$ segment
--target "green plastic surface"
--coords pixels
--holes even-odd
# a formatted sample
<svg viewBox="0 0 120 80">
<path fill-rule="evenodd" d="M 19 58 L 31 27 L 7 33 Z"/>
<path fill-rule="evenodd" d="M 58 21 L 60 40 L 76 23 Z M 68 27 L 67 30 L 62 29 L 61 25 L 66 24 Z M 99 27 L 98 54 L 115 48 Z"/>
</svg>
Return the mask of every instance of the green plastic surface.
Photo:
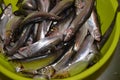
<svg viewBox="0 0 120 80">
<path fill-rule="evenodd" d="M 99 62 L 98 62 L 94 65 L 88 69 L 82 72 L 77 75 L 67 78 L 63 79 L 58 79 L 61 80 L 78 80 L 83 79 L 92 74 L 103 66 L 110 57 L 115 49 L 117 45 L 119 39 L 120 29 L 120 24 L 118 24 L 120 21 L 120 14 L 118 14 L 116 23 L 114 27 L 114 29 L 110 37 L 104 46 L 101 51 L 102 57 Z M 103 35 L 104 33 L 110 25 L 114 17 L 114 15 L 118 5 L 117 0 L 96 0 L 96 5 L 98 14 L 99 14 L 101 22 L 100 20 L 102 32 Z M 12 79 L 17 80 L 31 80 L 33 79 L 23 77 L 16 73 L 15 72 L 14 68 L 11 66 L 12 64 L 7 62 L 7 61 L 1 54 L 0 57 L 0 72 Z M 14 4 L 13 6 L 14 10 L 18 9 L 15 7 L 15 5 L 17 1 L 18 0 L 5 0 L 5 1 L 7 4 L 10 3 Z M 58 80 L 57 78 L 56 80 Z"/>
</svg>

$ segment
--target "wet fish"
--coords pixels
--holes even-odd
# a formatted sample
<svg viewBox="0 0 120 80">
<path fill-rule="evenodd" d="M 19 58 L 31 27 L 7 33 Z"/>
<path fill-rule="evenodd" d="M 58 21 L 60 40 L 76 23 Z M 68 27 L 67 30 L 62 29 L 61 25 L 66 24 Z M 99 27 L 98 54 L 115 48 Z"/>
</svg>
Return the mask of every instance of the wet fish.
<svg viewBox="0 0 120 80">
<path fill-rule="evenodd" d="M 40 12 L 36 11 L 36 12 L 31 13 L 22 21 L 21 26 L 24 26 L 34 22 L 39 22 L 45 20 L 45 19 L 50 20 L 56 20 L 54 21 L 58 20 L 62 19 L 61 18 L 55 15 L 44 12 Z"/>
<path fill-rule="evenodd" d="M 37 36 L 37 40 L 41 40 L 40 39 L 44 38 L 47 32 L 46 33 L 47 27 L 47 21 L 45 19 L 43 22 L 39 23 L 38 27 Z M 38 8 L 39 11 L 48 12 L 49 10 L 50 4 L 50 0 L 37 0 Z"/>
<path fill-rule="evenodd" d="M 13 61 L 10 60 L 9 62 L 13 63 L 15 65 L 17 73 L 18 72 L 23 72 L 21 73 L 27 72 L 31 72 L 33 76 L 34 74 L 34 73 L 37 69 L 42 68 L 52 63 L 56 60 L 61 56 L 62 56 L 64 50 L 62 45 L 62 47 L 61 48 L 57 48 L 57 49 L 51 52 L 48 54 L 41 56 L 31 58 L 21 59 L 13 59 Z M 59 52 L 57 51 L 56 50 L 59 50 Z M 20 61 L 20 66 L 19 64 Z M 33 66 L 32 68 L 30 67 Z M 35 65 L 36 63 L 36 67 Z"/>
<path fill-rule="evenodd" d="M 65 35 L 64 41 L 67 41 L 71 39 L 76 32 L 84 23 L 89 17 L 91 13 L 94 3 L 94 0 L 86 0 L 86 4 L 85 2 L 86 5 L 83 9 L 80 14 L 76 16 L 74 20 L 72 22 L 69 28 L 65 31 L 64 35 Z"/>
<path fill-rule="evenodd" d="M 86 5 L 85 6 L 86 0 L 75 0 L 75 5 L 76 15 L 79 15 Z"/>
<path fill-rule="evenodd" d="M 100 27 L 97 17 L 97 16 L 94 10 L 93 10 L 90 17 L 86 23 L 88 24 L 88 28 L 90 33 L 95 39 L 95 40 L 100 41 L 101 40 L 101 36 Z"/>
<path fill-rule="evenodd" d="M 49 13 L 57 15 L 59 14 L 64 10 L 69 7 L 73 4 L 73 0 L 67 0 L 69 1 L 64 0 L 66 1 L 62 0 L 64 1 L 60 1 L 53 9 L 49 11 Z M 42 24 L 42 25 L 45 24 L 45 27 L 41 27 L 41 30 L 44 32 L 45 36 L 50 29 L 50 27 L 52 23 L 51 21 L 47 21 L 47 22 Z"/>
<path fill-rule="evenodd" d="M 40 12 L 36 11 L 36 12 L 31 13 L 26 17 L 24 19 L 21 23 L 21 25 L 19 25 L 18 31 L 19 29 L 19 34 L 17 35 L 20 35 L 25 27 L 28 25 L 31 25 L 29 24 L 40 22 L 46 20 L 44 19 L 55 21 L 62 19 L 61 18 L 55 15 L 44 12 Z M 18 33 L 18 32 L 17 31 L 17 33 Z"/>
<path fill-rule="evenodd" d="M 17 29 L 23 19 L 23 17 L 14 16 L 13 18 L 8 21 L 6 25 L 6 29 L 5 34 L 6 34 L 4 42 L 5 47 L 7 45 L 9 45 L 9 44 L 12 39 L 13 32 L 16 30 L 16 27 Z"/>
<path fill-rule="evenodd" d="M 77 53 L 73 56 L 73 60 L 71 60 L 68 64 L 67 62 L 67 66 L 66 66 L 62 69 L 54 74 L 52 77 L 53 78 L 63 78 L 75 75 L 86 69 L 89 64 L 91 60 L 91 57 L 93 60 L 92 56 L 96 54 L 91 54 L 91 51 L 90 53 L 92 45 L 94 41 L 94 38 L 89 35 L 90 36 L 87 36 L 85 40 L 82 45 L 82 46 Z"/>
<path fill-rule="evenodd" d="M 16 4 L 18 8 L 19 6 L 19 9 L 30 10 L 37 10 L 37 8 L 36 1 L 34 0 L 18 0 L 17 4 Z"/>
<path fill-rule="evenodd" d="M 84 41 L 84 40 L 88 33 L 88 27 L 86 23 L 83 24 L 83 25 L 76 34 L 75 38 L 76 36 L 74 46 L 74 51 L 76 51 L 77 52 L 81 46 L 81 45 Z"/>
<path fill-rule="evenodd" d="M 74 48 L 72 47 L 70 47 L 68 51 L 63 55 L 65 56 L 63 56 L 56 62 L 50 65 L 43 68 L 38 69 L 37 72 L 39 74 L 45 75 L 49 77 L 50 79 L 52 75 L 56 72 L 62 69 L 66 66 L 67 62 L 69 62 L 70 59 L 74 52 L 72 49 Z"/>
<path fill-rule="evenodd" d="M 5 9 L 1 17 L 0 18 L 0 39 L 3 40 L 5 39 L 5 34 L 6 26 L 7 22 L 11 19 L 12 15 L 12 7 L 10 3 Z"/>
<path fill-rule="evenodd" d="M 53 13 L 57 15 L 67 8 L 73 5 L 74 0 L 63 0 L 61 1 L 57 4 L 56 5 L 52 10 L 51 9 L 49 13 Z"/>
<path fill-rule="evenodd" d="M 52 48 L 56 48 L 54 47 L 62 41 L 62 37 L 60 34 L 59 36 L 49 37 L 44 38 L 32 44 L 33 45 L 26 46 L 26 48 L 13 55 L 13 56 L 15 55 L 19 55 L 19 54 L 24 56 L 19 59 L 23 59 L 29 57 L 36 57 L 42 55 L 44 55 L 44 51 L 45 52 L 51 49 Z M 16 47 L 15 46 L 15 48 L 16 48 Z M 12 51 L 13 51 L 13 50 L 12 49 Z"/>
<path fill-rule="evenodd" d="M 48 19 L 48 20 L 60 20 L 60 17 L 53 14 L 50 14 L 46 12 L 34 12 L 30 14 L 25 19 L 25 20 L 23 20 L 27 22 L 28 19 L 32 19 L 34 17 L 34 21 L 37 21 L 38 23 L 40 17 L 43 17 L 44 19 Z M 36 19 L 38 19 L 36 20 Z M 32 22 L 32 20 L 31 21 Z M 38 21 L 37 20 L 38 20 Z"/>
<path fill-rule="evenodd" d="M 31 32 L 34 25 L 33 23 L 31 26 L 30 24 L 28 28 L 27 26 L 27 28 L 24 32 L 19 39 L 12 48 L 9 49 L 8 47 L 8 50 L 6 46 L 7 51 L 7 55 L 11 55 L 15 54 L 20 47 L 22 47 L 30 35 L 30 31 Z"/>
<path fill-rule="evenodd" d="M 98 24 L 97 15 L 94 10 L 95 5 L 94 4 L 95 0 L 18 0 L 17 4 L 18 10 L 13 13 L 12 11 L 12 7 L 6 11 L 7 13 L 5 14 L 5 11 L 8 7 L 1 6 L 3 12 L 0 18 L 1 18 L 0 23 L 2 27 L 0 27 L 0 50 L 1 52 L 3 48 L 4 53 L 6 53 L 7 59 L 10 63 L 14 65 L 16 72 L 20 72 L 20 74 L 22 74 L 26 77 L 32 78 L 35 79 L 45 79 L 49 80 L 54 79 L 60 79 L 76 75 L 90 67 L 100 60 L 100 50 L 103 45 L 104 45 L 105 41 L 102 37 L 101 34 L 100 29 L 100 25 Z M 1 5 L 5 3 L 1 0 L 2 1 Z M 1 46 L 1 42 L 2 44 L 2 49 Z"/>
<path fill-rule="evenodd" d="M 70 12 L 72 13 L 68 15 L 68 17 L 63 20 L 58 22 L 57 24 L 52 27 L 51 31 L 48 32 L 48 36 L 52 36 L 59 35 L 63 34 L 65 31 L 69 26 L 74 18 L 75 14 L 74 12 Z"/>
<path fill-rule="evenodd" d="M 90 49 L 94 41 L 94 38 L 90 37 L 92 36 L 87 36 L 87 37 L 83 43 L 82 46 L 77 53 L 72 52 L 74 51 L 72 49 L 74 48 L 70 48 L 68 52 L 56 63 L 55 63 L 52 65 L 46 67 L 39 70 L 38 71 L 39 74 L 47 75 L 47 76 L 51 78 L 51 77 L 54 78 L 63 78 L 71 76 L 74 74 L 76 74 L 80 72 L 85 69 L 87 68 L 85 67 L 87 67 L 89 63 L 89 59 L 88 58 L 90 57 L 86 57 L 89 55 Z M 73 56 L 75 56 L 72 58 L 74 59 L 69 59 Z M 76 67 L 79 66 L 78 68 Z M 74 53 L 74 55 L 72 54 Z M 80 67 L 81 65 L 81 69 Z"/>
<path fill-rule="evenodd" d="M 48 12 L 50 7 L 50 0 L 36 0 L 38 6 L 38 10 L 41 11 Z"/>
</svg>

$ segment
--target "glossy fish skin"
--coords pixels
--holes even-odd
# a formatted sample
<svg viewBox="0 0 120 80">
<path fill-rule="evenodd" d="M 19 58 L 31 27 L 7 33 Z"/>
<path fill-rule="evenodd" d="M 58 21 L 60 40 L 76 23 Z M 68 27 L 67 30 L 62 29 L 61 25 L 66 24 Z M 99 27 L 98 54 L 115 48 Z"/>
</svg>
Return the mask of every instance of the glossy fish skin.
<svg viewBox="0 0 120 80">
<path fill-rule="evenodd" d="M 41 22 L 39 23 L 35 23 L 35 26 L 33 30 L 33 35 L 32 39 L 33 37 L 33 42 L 38 41 L 38 38 L 37 40 L 38 33 L 42 33 L 37 31 L 39 31 L 38 28 L 39 30 L 39 26 Z"/>
<path fill-rule="evenodd" d="M 27 27 L 26 31 L 25 29 L 25 33 L 23 33 L 19 39 L 12 48 L 8 49 L 7 54 L 7 55 L 11 55 L 15 54 L 20 47 L 23 46 L 24 42 L 25 43 L 29 36 L 31 31 L 34 24 L 33 25 L 29 25 L 29 27 Z M 6 46 L 6 48 L 7 48 L 7 47 Z"/>
<path fill-rule="evenodd" d="M 83 24 L 83 25 L 76 34 L 75 38 L 76 37 L 75 39 L 74 50 L 75 51 L 77 52 L 81 46 L 81 45 L 84 41 L 84 40 L 88 33 L 88 27 L 86 23 Z"/>
<path fill-rule="evenodd" d="M 71 6 L 72 6 L 73 2 L 73 0 L 69 0 L 65 1 L 67 0 L 61 0 L 63 1 L 59 1 L 59 3 L 57 3 L 53 9 L 48 12 L 56 15 L 58 15 L 59 14 L 67 8 Z M 48 34 L 47 33 L 50 29 L 50 27 L 52 23 L 51 21 L 47 21 L 46 24 L 46 28 L 45 26 L 44 30 L 44 34 Z M 41 30 L 42 29 L 44 28 L 41 28 Z M 42 30 L 42 31 L 43 31 L 43 30 Z"/>
<path fill-rule="evenodd" d="M 71 58 L 71 56 L 76 52 L 73 51 L 73 47 L 70 47 L 66 53 L 65 53 L 63 57 L 60 57 L 62 58 L 58 60 L 58 61 L 51 65 L 51 67 L 53 67 L 55 71 L 58 71 L 65 67 L 67 63 L 68 63 Z"/>
<path fill-rule="evenodd" d="M 40 22 L 38 26 L 37 37 L 37 41 L 43 38 L 44 38 L 47 33 L 47 21 L 46 20 L 42 21 L 41 24 Z M 37 0 L 38 8 L 38 10 L 42 12 L 43 11 L 44 12 L 48 12 L 49 10 L 50 4 L 50 0 Z"/>
<path fill-rule="evenodd" d="M 51 6 L 52 9 L 56 4 L 60 2 L 62 0 L 50 0 Z"/>
<path fill-rule="evenodd" d="M 40 24 L 39 22 L 37 33 L 37 41 L 41 39 L 45 38 L 45 37 L 47 33 L 47 21 L 46 20 L 42 21 Z"/>
<path fill-rule="evenodd" d="M 44 12 L 40 12 L 36 11 L 36 12 L 31 13 L 22 21 L 21 26 L 24 26 L 29 24 L 33 22 L 39 22 L 45 20 L 45 19 L 50 20 L 56 20 L 54 21 L 58 20 L 62 19 L 61 18 L 55 15 Z"/>
<path fill-rule="evenodd" d="M 12 9 L 7 11 L 10 13 L 7 18 L 8 18 L 7 24 L 2 24 L 5 25 L 5 30 L 0 30 L 0 51 L 4 50 L 5 56 L 9 62 L 13 65 L 17 72 L 21 74 L 25 77 L 35 79 L 41 79 L 41 78 L 45 80 L 58 79 L 58 80 L 76 75 L 94 65 L 100 58 L 100 53 L 99 51 L 103 45 L 104 39 L 101 39 L 101 36 L 100 27 L 97 20 L 97 15 L 94 10 L 95 6 L 94 4 L 95 0 L 18 0 L 17 6 L 18 10 L 13 13 L 15 13 L 13 16 Z M 5 5 L 1 6 L 2 10 L 4 10 L 4 6 Z M 1 38 L 1 32 L 4 33 Z M 5 17 L 7 15 L 3 15 L 1 16 Z M 1 48 L 1 42 L 2 44 L 2 49 Z M 1 22 L 0 25 L 1 27 Z"/>
<path fill-rule="evenodd" d="M 72 21 L 75 15 L 74 12 L 70 12 L 72 13 L 68 15 L 67 18 L 63 19 L 65 20 L 60 21 L 55 25 L 53 26 L 52 31 L 48 32 L 48 36 L 52 36 L 59 35 L 63 34 L 67 28 L 68 28 Z"/>
<path fill-rule="evenodd" d="M 11 20 L 10 19 L 6 25 L 6 37 L 4 42 L 5 46 L 8 45 L 9 45 L 10 41 L 12 38 L 13 33 L 15 30 L 20 24 L 20 23 L 23 19 L 23 17 L 14 16 Z"/>
<path fill-rule="evenodd" d="M 25 51 L 27 49 L 28 51 L 28 46 L 31 46 L 32 44 L 22 47 L 18 50 L 18 53 L 17 53 L 12 56 L 8 57 L 8 60 L 11 61 L 11 60 L 14 61 L 24 62 L 22 63 L 27 62 L 38 60 L 41 59 L 48 57 L 53 54 L 57 52 L 56 51 L 60 50 L 61 51 L 63 52 L 64 48 L 64 45 L 62 43 L 60 44 L 56 46 L 54 46 L 50 47 L 54 49 L 50 49 L 49 47 L 49 50 L 44 51 L 43 54 L 39 53 L 37 53 L 41 55 L 38 55 L 29 57 L 28 54 L 20 54 L 19 52 Z M 33 42 L 33 44 L 34 44 L 34 43 Z M 28 56 L 28 57 L 27 58 L 27 56 Z"/>
<path fill-rule="evenodd" d="M 47 55 L 48 54 L 45 55 L 36 57 L 23 59 L 13 59 L 12 63 L 15 64 L 16 70 L 18 72 L 22 72 L 22 73 L 26 72 L 30 73 L 28 72 L 31 72 L 33 76 L 34 75 L 36 74 L 34 73 L 37 69 L 42 68 L 52 63 L 61 56 L 62 56 L 64 50 L 62 46 L 61 48 L 59 48 L 55 50 L 50 53 Z M 32 63 L 38 63 L 36 64 L 37 66 L 34 66 L 34 64 Z M 17 62 L 20 62 L 21 65 L 18 65 L 19 63 Z M 22 64 L 23 68 L 21 68 L 21 66 Z M 31 65 L 29 67 L 26 65 Z M 35 67 L 32 67 L 31 69 L 31 66 L 33 66 Z M 59 52 L 57 51 L 56 50 L 59 50 Z M 10 61 L 11 63 L 11 60 Z"/>
<path fill-rule="evenodd" d="M 86 0 L 75 0 L 75 5 L 76 9 L 75 7 L 76 11 L 76 15 L 79 15 L 83 9 L 84 9 Z"/>
<path fill-rule="evenodd" d="M 90 17 L 87 21 L 88 27 L 90 33 L 94 38 L 95 40 L 100 41 L 101 39 L 100 40 L 101 37 L 100 26 L 98 22 L 97 16 L 94 10 L 93 10 Z"/>
<path fill-rule="evenodd" d="M 52 10 L 49 11 L 50 14 L 54 14 L 57 15 L 61 13 L 62 11 L 71 6 L 72 6 L 74 0 L 63 0 L 61 1 L 56 5 L 55 6 Z M 50 27 L 52 23 L 52 21 L 47 21 L 46 23 L 46 27 L 44 29 L 45 30 L 41 30 L 45 33 L 43 34 L 47 34 L 47 33 L 50 29 Z M 44 28 L 40 28 L 42 29 Z"/>
<path fill-rule="evenodd" d="M 62 69 L 66 66 L 67 66 L 67 64 L 69 61 L 74 52 L 72 49 L 74 48 L 72 47 L 70 47 L 68 51 L 65 53 L 63 57 L 62 57 L 56 62 L 50 65 L 43 68 L 37 70 L 38 75 L 39 74 L 46 75 L 50 78 L 52 77 L 53 74 L 54 76 L 54 73 Z"/>
<path fill-rule="evenodd" d="M 5 39 L 5 26 L 8 21 L 8 17 L 6 16 L 5 15 L 3 19 L 1 19 L 0 24 L 0 39 L 3 40 Z"/>
<path fill-rule="evenodd" d="M 30 10 L 18 9 L 20 10 L 17 10 L 13 13 L 17 16 L 25 16 L 25 18 L 28 14 L 29 16 L 29 13 L 32 13 L 36 11 Z"/>
<path fill-rule="evenodd" d="M 3 44 L 4 43 L 4 39 L 5 39 L 5 30 L 6 30 L 6 27 L 5 28 L 7 22 L 8 22 L 11 16 L 11 13 L 12 13 L 12 8 L 10 4 L 6 7 L 6 5 L 5 5 L 3 0 L 0 0 L 0 6 L 1 6 L 1 9 L 3 11 L 2 14 L 0 15 L 0 52 L 4 53 L 3 47 L 4 48 L 4 44 Z M 6 7 L 6 8 L 5 7 Z"/>
<path fill-rule="evenodd" d="M 72 60 L 69 62 L 67 67 L 65 67 L 59 71 L 55 73 L 52 77 L 53 78 L 63 78 L 75 75 L 86 69 L 89 64 L 89 63 L 91 60 L 92 58 L 93 60 L 93 56 L 94 54 L 91 55 L 91 54 L 90 50 L 91 52 L 91 47 L 94 41 L 94 38 L 89 35 L 90 36 L 87 36 L 85 40 L 82 45 L 82 46 L 77 53 L 73 56 L 73 60 Z"/>
<path fill-rule="evenodd" d="M 98 62 L 100 58 L 100 53 L 98 49 L 94 43 L 93 43 L 89 49 L 88 55 L 86 55 L 86 57 L 79 61 L 74 63 L 74 61 L 72 65 L 71 62 L 66 69 L 65 67 L 64 69 L 57 72 L 53 77 L 54 78 L 63 78 L 73 76 L 77 74 L 78 74 L 84 70 L 88 68 L 88 65 L 90 67 L 91 66 Z"/>
<path fill-rule="evenodd" d="M 68 77 L 74 74 L 74 75 L 80 72 L 85 69 L 86 69 L 86 68 L 89 64 L 89 60 L 90 62 L 92 58 L 93 60 L 93 55 L 89 55 L 90 51 L 92 52 L 92 50 L 90 50 L 91 47 L 94 41 L 94 37 L 93 39 L 90 35 L 88 36 L 87 37 L 83 43 L 82 46 L 76 54 L 73 50 L 73 47 L 70 47 L 70 48 L 65 54 L 62 58 L 55 63 L 39 70 L 37 70 L 39 74 L 46 75 L 51 78 L 52 76 L 52 78 L 56 78 L 60 79 L 58 78 L 63 78 Z M 73 57 L 73 59 L 69 59 L 72 57 L 72 55 Z M 77 70 L 77 66 L 79 66 L 79 67 Z M 75 54 L 74 57 L 73 55 L 74 54 Z M 76 70 L 75 72 L 73 71 Z M 80 67 L 81 65 L 81 69 Z"/>
<path fill-rule="evenodd" d="M 86 21 L 90 15 L 91 14 L 94 3 L 94 0 L 86 0 L 86 4 L 85 2 L 86 5 L 83 9 L 79 15 L 77 15 L 73 21 L 70 26 L 66 31 L 65 34 L 64 32 L 65 37 L 64 41 L 67 41 L 71 39 L 75 33 L 84 23 Z"/>
<path fill-rule="evenodd" d="M 13 13 L 18 16 L 24 15 L 25 16 L 26 16 L 30 13 L 35 12 L 33 11 L 37 11 L 37 7 L 36 0 L 18 0 L 17 4 L 16 5 L 19 9 Z"/>
<path fill-rule="evenodd" d="M 56 48 L 54 47 L 62 41 L 62 37 L 60 34 L 59 36 L 49 37 L 44 38 L 32 44 L 33 45 L 26 46 L 26 49 L 25 49 L 21 51 L 19 51 L 19 53 L 14 54 L 17 55 L 18 54 L 19 56 L 19 54 L 24 56 L 19 59 L 25 59 L 27 56 L 27 58 L 32 57 L 36 57 L 42 55 L 44 55 L 43 51 L 44 52 L 45 52 L 51 49 L 52 48 Z"/>
<path fill-rule="evenodd" d="M 50 4 L 50 0 L 36 0 L 38 6 L 38 10 L 41 11 L 48 12 L 49 10 Z"/>
<path fill-rule="evenodd" d="M 79 49 L 79 50 L 75 56 L 72 61 L 72 63 L 74 63 L 83 59 L 85 59 L 86 55 L 88 55 L 92 44 L 93 44 L 94 40 L 94 38 L 90 35 L 86 36 L 86 39 L 85 40 Z"/>
<path fill-rule="evenodd" d="M 21 23 L 21 24 L 18 29 L 19 30 L 19 34 L 17 35 L 20 35 L 24 28 L 28 25 L 34 23 L 40 22 L 45 20 L 49 20 L 56 21 L 61 19 L 61 18 L 53 14 L 51 14 L 44 12 L 40 12 L 36 11 L 36 12 L 31 13 L 26 17 L 24 19 Z"/>
<path fill-rule="evenodd" d="M 12 15 L 12 6 L 9 4 L 5 9 L 3 13 L 0 18 L 0 36 L 1 40 L 4 40 L 5 38 L 5 34 L 6 26 L 7 22 L 11 19 Z"/>
<path fill-rule="evenodd" d="M 47 52 L 43 52 L 47 55 L 43 55 L 35 57 L 28 57 L 24 58 L 25 55 L 24 55 L 17 53 L 12 56 L 8 57 L 9 62 L 10 61 L 13 61 L 18 62 L 16 61 L 23 62 L 24 63 L 25 61 L 25 63 L 28 62 L 34 61 L 40 59 L 47 58 L 45 57 L 51 56 L 49 55 L 53 52 L 49 51 Z M 24 48 L 26 48 L 25 46 Z"/>
<path fill-rule="evenodd" d="M 41 39 L 45 38 L 45 36 L 47 32 L 46 33 L 47 28 L 46 30 L 47 26 L 47 24 L 45 20 L 43 22 L 39 23 L 37 33 L 36 37 L 37 41 Z"/>
<path fill-rule="evenodd" d="M 64 46 L 65 44 L 67 49 L 64 50 L 66 50 L 62 56 L 61 58 L 60 58 L 55 62 L 45 67 L 41 68 L 40 67 L 37 71 L 37 74 L 40 74 L 48 76 L 50 79 L 52 75 L 56 72 L 60 70 L 66 66 L 67 66 L 67 63 L 71 60 L 71 56 L 74 55 L 75 51 L 74 53 L 73 46 L 70 44 L 74 42 L 72 41 L 71 41 L 66 44 L 65 42 Z M 69 47 L 68 48 L 68 46 L 69 46 Z"/>
<path fill-rule="evenodd" d="M 37 10 L 36 0 L 35 2 L 35 0 L 20 0 L 22 1 L 18 0 L 17 5 L 20 9 L 29 10 Z"/>
<path fill-rule="evenodd" d="M 91 66 L 98 62 L 99 61 L 101 57 L 100 50 L 97 46 L 96 43 L 93 43 L 90 49 L 90 52 L 88 56 L 89 66 Z"/>
<path fill-rule="evenodd" d="M 71 6 L 72 6 L 74 0 L 63 0 L 61 1 L 57 4 L 56 5 L 52 10 L 51 9 L 49 13 L 53 13 L 57 15 L 67 8 Z"/>
</svg>

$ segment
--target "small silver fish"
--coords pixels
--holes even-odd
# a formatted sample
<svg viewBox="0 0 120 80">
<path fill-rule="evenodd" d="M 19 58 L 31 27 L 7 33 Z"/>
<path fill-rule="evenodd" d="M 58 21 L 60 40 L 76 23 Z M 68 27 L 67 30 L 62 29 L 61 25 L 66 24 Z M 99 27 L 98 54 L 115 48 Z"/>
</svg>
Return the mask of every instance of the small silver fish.
<svg viewBox="0 0 120 80">
<path fill-rule="evenodd" d="M 38 6 L 38 10 L 41 11 L 48 12 L 49 10 L 50 4 L 50 0 L 36 0 Z"/>
<path fill-rule="evenodd" d="M 97 16 L 94 10 L 93 10 L 89 19 L 88 19 L 86 23 L 88 24 L 88 28 L 90 33 L 95 39 L 95 40 L 100 41 L 101 39 L 100 40 L 101 37 L 100 26 L 98 22 Z"/>
<path fill-rule="evenodd" d="M 80 14 L 82 10 L 86 5 L 85 2 L 86 4 L 86 0 L 75 0 L 75 5 L 76 9 L 75 7 L 76 11 L 76 15 L 79 15 Z"/>
<path fill-rule="evenodd" d="M 79 16 L 78 14 L 72 22 L 69 28 L 65 31 L 64 35 L 65 35 L 64 41 L 68 41 L 73 37 L 76 32 L 84 23 L 89 17 L 92 11 L 93 7 L 95 1 L 93 0 L 86 0 L 86 5 L 79 14 Z"/>
<path fill-rule="evenodd" d="M 43 52 L 47 51 L 51 48 L 55 47 L 55 45 L 60 44 L 58 43 L 62 41 L 62 37 L 60 34 L 59 36 L 49 37 L 44 38 L 28 46 L 26 46 L 26 48 L 21 51 L 18 51 L 20 52 L 15 54 L 12 56 L 17 55 L 22 55 L 24 56 L 19 58 L 19 59 L 23 59 L 28 57 L 32 57 L 36 56 L 36 57 L 41 55 L 45 55 L 44 54 Z"/>
<path fill-rule="evenodd" d="M 13 33 L 20 24 L 20 23 L 23 19 L 23 18 L 18 16 L 14 16 L 13 18 L 8 21 L 6 25 L 5 38 L 4 42 L 5 46 L 9 44 L 11 39 L 12 39 L 12 37 Z"/>
<path fill-rule="evenodd" d="M 74 50 L 77 52 L 81 46 L 81 45 L 84 41 L 84 40 L 88 33 L 88 27 L 86 23 L 83 24 L 83 25 L 79 30 L 76 35 L 74 47 Z"/>
<path fill-rule="evenodd" d="M 5 9 L 1 17 L 0 18 L 0 37 L 3 41 L 5 39 L 5 35 L 6 27 L 7 22 L 11 19 L 13 14 L 12 13 L 12 7 L 10 3 Z"/>
<path fill-rule="evenodd" d="M 89 64 L 90 59 L 91 61 L 92 56 L 90 56 L 92 55 L 88 56 L 90 52 L 92 44 L 93 44 L 94 40 L 93 36 L 92 38 L 91 35 L 88 35 L 82 45 L 79 50 L 74 56 L 72 60 L 68 63 L 67 62 L 68 66 L 67 66 L 55 73 L 52 77 L 53 78 L 64 78 L 75 75 L 86 69 Z"/>
<path fill-rule="evenodd" d="M 35 0 L 18 0 L 17 5 L 17 7 L 21 8 L 19 9 L 30 10 L 37 10 L 37 5 Z"/>
</svg>

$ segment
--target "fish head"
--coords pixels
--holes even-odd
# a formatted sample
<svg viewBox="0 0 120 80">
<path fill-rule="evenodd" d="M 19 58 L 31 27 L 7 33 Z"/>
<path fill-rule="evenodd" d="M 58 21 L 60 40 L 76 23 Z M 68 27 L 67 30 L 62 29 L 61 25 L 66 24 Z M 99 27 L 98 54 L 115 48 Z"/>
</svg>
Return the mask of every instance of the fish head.
<svg viewBox="0 0 120 80">
<path fill-rule="evenodd" d="M 93 34 L 94 34 L 94 36 L 95 40 L 100 41 L 101 39 L 100 40 L 101 36 L 101 35 L 98 29 L 96 29 Z"/>
<path fill-rule="evenodd" d="M 43 74 L 41 75 L 48 76 L 50 79 L 51 77 L 55 72 L 55 69 L 51 66 L 46 66 L 48 67 L 45 67 L 41 69 L 38 70 L 38 73 Z"/>
</svg>

